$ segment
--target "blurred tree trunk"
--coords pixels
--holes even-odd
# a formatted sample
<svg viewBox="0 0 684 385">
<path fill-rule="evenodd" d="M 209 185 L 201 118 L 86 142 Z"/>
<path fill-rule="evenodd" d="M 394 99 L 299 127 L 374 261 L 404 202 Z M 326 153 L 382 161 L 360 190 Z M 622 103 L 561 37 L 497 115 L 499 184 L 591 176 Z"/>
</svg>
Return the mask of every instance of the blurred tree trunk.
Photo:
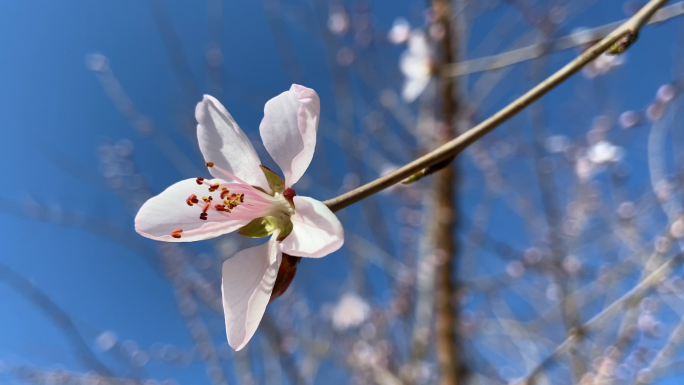
<svg viewBox="0 0 684 385">
<path fill-rule="evenodd" d="M 459 315 L 459 305 L 456 301 L 458 286 L 454 269 L 457 265 L 457 241 L 454 233 L 457 225 L 457 203 L 455 193 L 455 187 L 458 177 L 455 166 L 451 163 L 435 174 L 433 191 L 435 204 L 432 215 L 435 225 L 435 235 L 436 257 L 440 264 L 437 270 L 436 305 L 436 345 L 440 376 L 440 385 L 454 385 L 463 383 L 462 358 L 458 333 Z M 441 124 L 438 146 L 457 135 L 456 122 L 459 108 L 456 79 L 438 76 L 440 84 L 439 97 L 441 108 Z M 458 41 L 457 30 L 452 24 L 451 12 L 449 0 L 432 0 L 435 22 L 443 28 L 444 36 L 441 41 L 440 64 L 447 64 L 455 62 L 457 49 L 453 45 Z"/>
</svg>

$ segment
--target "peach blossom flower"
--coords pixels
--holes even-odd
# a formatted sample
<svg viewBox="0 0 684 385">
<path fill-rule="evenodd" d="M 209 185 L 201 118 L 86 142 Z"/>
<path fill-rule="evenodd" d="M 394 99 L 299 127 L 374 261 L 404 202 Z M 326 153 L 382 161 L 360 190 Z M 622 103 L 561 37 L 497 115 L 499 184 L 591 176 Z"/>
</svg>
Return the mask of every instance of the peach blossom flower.
<svg viewBox="0 0 684 385">
<path fill-rule="evenodd" d="M 270 237 L 267 243 L 240 251 L 223 264 L 222 292 L 228 342 L 236 350 L 242 349 L 254 334 L 270 300 L 284 254 L 319 258 L 338 250 L 344 242 L 342 225 L 330 209 L 321 202 L 308 197 L 297 196 L 292 187 L 300 179 L 311 162 L 315 148 L 320 109 L 319 97 L 314 90 L 294 84 L 289 90 L 266 102 L 260 133 L 266 149 L 284 173 L 284 180 L 263 166 L 252 144 L 233 118 L 218 100 L 206 95 L 196 108 L 197 127 L 199 144 L 210 174 L 216 179 L 188 179 L 178 182 L 144 204 L 135 218 L 136 231 L 145 237 L 167 242 L 189 242 L 213 238 L 235 231 L 251 238 Z"/>
<path fill-rule="evenodd" d="M 402 53 L 399 64 L 400 70 L 405 75 L 405 80 L 402 91 L 402 96 L 405 101 L 410 103 L 416 100 L 423 92 L 431 81 L 433 73 L 433 66 L 432 55 L 428 40 L 422 31 L 413 31 L 409 37 L 406 51 Z"/>
</svg>

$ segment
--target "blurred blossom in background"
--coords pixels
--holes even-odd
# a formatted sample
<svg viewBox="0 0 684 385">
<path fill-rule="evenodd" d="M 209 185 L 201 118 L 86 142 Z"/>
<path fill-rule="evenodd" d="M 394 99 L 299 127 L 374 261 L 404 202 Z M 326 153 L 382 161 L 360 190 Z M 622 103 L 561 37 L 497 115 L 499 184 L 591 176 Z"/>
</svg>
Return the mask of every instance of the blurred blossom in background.
<svg viewBox="0 0 684 385">
<path fill-rule="evenodd" d="M 316 154 L 306 174 L 297 184 L 297 193 L 325 201 L 387 174 L 487 118 L 589 47 L 592 29 L 627 18 L 644 3 L 635 1 L 452 1 L 446 19 L 432 1 L 323 0 L 319 1 L 118 1 L 1 1 L 0 6 L 0 171 L 0 384 L 445 384 L 445 353 L 464 384 L 680 384 L 684 360 L 683 198 L 684 144 L 681 94 L 684 87 L 684 6 L 673 0 L 662 24 L 644 27 L 637 42 L 622 56 L 601 55 L 575 76 L 468 148 L 454 161 L 453 207 L 438 206 L 437 173 L 410 185 L 399 184 L 336 213 L 345 228 L 345 246 L 326 258 L 302 260 L 288 292 L 270 304 L 253 340 L 239 353 L 228 347 L 221 298 L 221 264 L 238 251 L 264 241 L 231 236 L 190 244 L 160 244 L 135 234 L 132 218 L 143 203 L 180 178 L 209 177 L 198 149 L 194 109 L 204 93 L 215 96 L 233 114 L 268 168 L 277 169 L 261 143 L 258 130 L 266 100 L 297 83 L 317 90 L 322 104 Z M 451 217 L 457 219 L 449 237 L 454 253 L 437 247 L 436 233 Z M 456 104 L 453 119 L 445 118 L 445 83 Z M 453 331 L 456 354 L 442 351 L 444 330 Z M 517 60 L 491 71 L 491 54 Z M 443 308 L 454 310 L 445 330 L 443 321 Z M 443 62 L 447 47 L 459 65 Z M 444 270 L 454 283 L 444 291 Z"/>
</svg>

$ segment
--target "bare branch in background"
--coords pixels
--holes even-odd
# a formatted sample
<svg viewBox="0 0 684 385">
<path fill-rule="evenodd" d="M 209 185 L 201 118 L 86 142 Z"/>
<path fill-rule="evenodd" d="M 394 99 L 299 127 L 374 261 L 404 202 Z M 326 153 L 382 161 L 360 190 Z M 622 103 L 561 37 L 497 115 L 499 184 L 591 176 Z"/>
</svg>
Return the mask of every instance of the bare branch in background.
<svg viewBox="0 0 684 385">
<path fill-rule="evenodd" d="M 463 61 L 447 66 L 443 70 L 443 76 L 457 77 L 474 73 L 499 69 L 526 61 L 535 59 L 553 52 L 561 51 L 593 43 L 605 37 L 626 21 L 610 23 L 599 27 L 579 31 L 556 39 L 549 43 L 536 44 L 504 52 L 496 55 Z M 684 15 L 684 2 L 679 2 L 658 10 L 649 20 L 647 25 L 656 25 L 670 19 Z"/>
<path fill-rule="evenodd" d="M 491 117 L 435 150 L 384 176 L 353 190 L 324 202 L 333 211 L 337 211 L 361 200 L 401 181 L 424 168 L 437 163 L 445 159 L 458 154 L 473 143 L 487 134 L 557 86 L 607 50 L 626 35 L 638 33 L 641 28 L 658 9 L 665 4 L 668 0 L 650 0 L 641 10 L 599 42 L 588 49 L 578 57 L 510 104 L 499 111 Z"/>
<path fill-rule="evenodd" d="M 436 171 L 432 194 L 434 202 L 433 211 L 430 216 L 433 220 L 434 254 L 438 264 L 435 295 L 435 316 L 436 320 L 435 333 L 436 354 L 439 367 L 441 385 L 456 385 L 465 383 L 467 376 L 464 363 L 463 344 L 457 327 L 460 323 L 460 305 L 458 299 L 458 283 L 455 278 L 460 262 L 457 242 L 454 233 L 458 225 L 457 188 L 460 175 L 450 161 L 440 170 Z M 455 79 L 442 78 L 437 102 L 441 107 L 437 124 L 443 125 L 445 129 L 437 144 L 442 145 L 448 137 L 457 136 L 461 112 L 460 91 Z M 437 23 L 444 31 L 440 49 L 442 63 L 450 63 L 456 60 L 461 42 L 460 29 L 456 22 L 459 18 L 453 19 L 449 0 L 433 0 L 432 5 Z"/>
<path fill-rule="evenodd" d="M 74 350 L 79 360 L 87 367 L 94 370 L 99 374 L 108 377 L 114 378 L 113 372 L 95 356 L 90 347 L 78 330 L 69 315 L 64 311 L 51 299 L 41 290 L 24 277 L 3 263 L 0 263 L 0 281 L 6 284 L 29 301 L 48 317 L 65 335 L 68 339 Z M 116 379 L 113 384 L 122 384 Z"/>
<path fill-rule="evenodd" d="M 524 379 L 520 381 L 520 384 L 533 384 L 537 376 L 554 363 L 558 357 L 570 351 L 574 345 L 581 341 L 587 335 L 596 329 L 604 326 L 607 321 L 616 315 L 616 313 L 630 305 L 635 298 L 641 297 L 664 277 L 668 275 L 684 261 L 684 254 L 679 254 L 663 264 L 642 280 L 633 288 L 582 325 L 580 329 L 574 331 L 572 335 L 557 347 L 551 355 L 550 355 Z"/>
</svg>

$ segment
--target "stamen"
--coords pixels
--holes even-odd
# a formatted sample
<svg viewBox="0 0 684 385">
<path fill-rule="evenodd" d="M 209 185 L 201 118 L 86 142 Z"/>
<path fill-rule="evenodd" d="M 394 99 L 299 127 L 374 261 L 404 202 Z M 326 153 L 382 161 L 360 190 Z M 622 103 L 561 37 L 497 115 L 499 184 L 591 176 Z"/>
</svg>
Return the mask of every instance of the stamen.
<svg viewBox="0 0 684 385">
<path fill-rule="evenodd" d="M 198 185 L 202 185 L 204 180 L 204 178 L 202 177 L 198 177 L 196 180 L 196 182 Z"/>
<path fill-rule="evenodd" d="M 217 204 L 213 207 L 218 211 L 226 211 L 226 207 L 224 205 L 220 204 Z"/>
<path fill-rule="evenodd" d="M 197 195 L 193 194 L 186 199 L 186 203 L 190 206 L 193 206 L 194 203 L 198 203 Z"/>
<path fill-rule="evenodd" d="M 204 212 L 202 214 L 201 212 L 199 219 L 203 220 L 207 220 L 207 214 L 208 213 Z"/>
<path fill-rule="evenodd" d="M 220 196 L 223 200 L 224 199 L 226 198 L 226 194 L 227 196 L 230 192 L 230 190 L 229 190 L 224 187 L 223 186 Z"/>
<path fill-rule="evenodd" d="M 212 168 L 210 167 L 214 167 L 214 163 L 212 162 L 206 162 L 206 164 L 205 162 L 206 166 Z"/>
<path fill-rule="evenodd" d="M 237 193 L 237 198 L 239 201 L 239 202 L 243 203 L 244 201 L 244 195 L 243 193 L 239 193 L 238 195 Z"/>
<path fill-rule="evenodd" d="M 181 229 L 176 229 L 171 232 L 171 236 L 174 238 L 181 238 L 181 234 L 183 230 Z"/>
<path fill-rule="evenodd" d="M 209 190 L 209 192 L 213 192 L 217 190 L 218 190 L 219 186 L 219 185 L 220 184 L 216 183 L 212 185 L 210 185 Z"/>
<path fill-rule="evenodd" d="M 217 166 L 214 166 L 215 169 L 234 180 L 240 183 L 246 185 L 250 185 L 247 183 L 233 174 Z"/>
</svg>

